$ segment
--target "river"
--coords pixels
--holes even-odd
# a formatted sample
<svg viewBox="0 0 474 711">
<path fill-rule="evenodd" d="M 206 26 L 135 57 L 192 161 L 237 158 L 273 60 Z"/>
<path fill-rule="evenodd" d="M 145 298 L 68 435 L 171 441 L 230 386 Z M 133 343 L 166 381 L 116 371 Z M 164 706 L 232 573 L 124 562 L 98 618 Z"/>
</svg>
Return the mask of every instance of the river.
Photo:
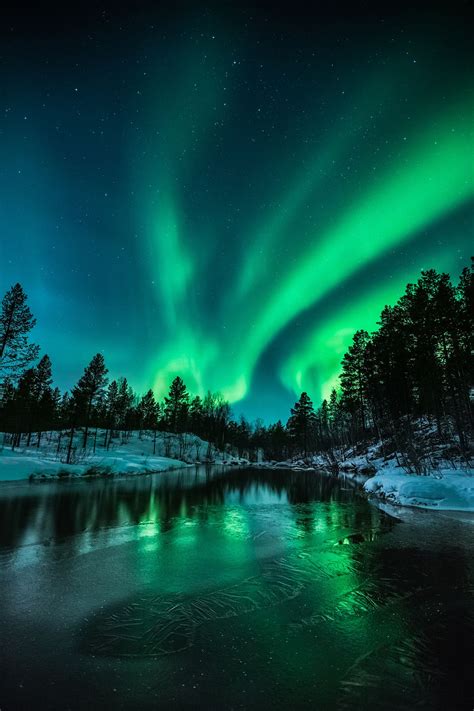
<svg viewBox="0 0 474 711">
<path fill-rule="evenodd" d="M 0 538 L 1 650 L 0 709 L 173 708 L 246 709 L 473 709 L 472 672 L 474 619 L 473 517 L 411 510 L 386 512 L 370 502 L 352 484 L 310 471 L 206 468 L 200 467 L 135 478 L 40 484 L 7 483 L 0 486 Z"/>
</svg>

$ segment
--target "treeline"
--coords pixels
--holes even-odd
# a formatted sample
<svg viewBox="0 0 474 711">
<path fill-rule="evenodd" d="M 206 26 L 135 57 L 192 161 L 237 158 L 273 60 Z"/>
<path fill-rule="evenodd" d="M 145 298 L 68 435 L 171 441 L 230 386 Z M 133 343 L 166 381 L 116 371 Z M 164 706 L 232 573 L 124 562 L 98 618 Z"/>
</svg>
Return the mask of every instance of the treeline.
<svg viewBox="0 0 474 711">
<path fill-rule="evenodd" d="M 341 363 L 340 387 L 315 411 L 307 395 L 303 393 L 293 410 L 288 426 L 302 453 L 325 452 L 335 460 L 335 450 L 376 439 L 387 449 L 400 453 L 408 468 L 418 473 L 423 473 L 429 453 L 423 450 L 427 443 L 417 435 L 419 420 L 425 420 L 440 442 L 451 443 L 453 455 L 470 460 L 473 433 L 474 335 L 474 270 L 472 265 L 462 271 L 458 284 L 454 285 L 447 274 L 440 274 L 433 270 L 424 271 L 416 284 L 409 284 L 403 295 L 394 306 L 386 306 L 381 314 L 377 330 L 371 334 L 363 330 L 357 331 Z"/>
<path fill-rule="evenodd" d="M 5 433 L 5 441 L 14 449 L 20 446 L 41 446 L 42 433 L 56 431 L 60 434 L 55 439 L 58 452 L 65 452 L 65 462 L 75 460 L 78 437 L 82 449 L 109 448 L 113 439 L 119 436 L 125 442 L 132 431 L 152 433 L 154 454 L 156 450 L 156 433 L 162 431 L 176 434 L 191 433 L 207 441 L 213 447 L 223 451 L 226 447 L 247 455 L 263 444 L 263 425 L 252 426 L 243 418 L 238 422 L 233 420 L 230 405 L 219 393 L 209 393 L 204 397 L 192 397 L 182 379 L 177 376 L 170 385 L 168 395 L 160 402 L 151 389 L 141 396 L 135 393 L 125 377 L 110 380 L 103 354 L 97 353 L 85 368 L 83 374 L 70 392 L 61 393 L 53 384 L 52 365 L 48 355 L 44 355 L 36 365 L 31 364 L 38 359 L 39 347 L 28 340 L 35 321 L 27 302 L 27 297 L 21 285 L 15 284 L 3 298 L 0 319 L 0 430 Z"/>
<path fill-rule="evenodd" d="M 63 394 L 53 386 L 51 362 L 46 354 L 34 365 L 40 350 L 28 340 L 35 321 L 22 288 L 18 283 L 4 296 L 0 319 L 0 430 L 6 433 L 12 448 L 31 443 L 33 433 L 37 433 L 35 444 L 40 447 L 42 432 L 59 430 L 58 449 L 66 437 L 68 462 L 79 430 L 82 448 L 108 447 L 119 431 L 124 439 L 134 430 L 156 432 L 193 433 L 221 450 L 229 448 L 239 455 L 255 458 L 259 451 L 268 459 L 278 460 L 297 455 L 305 457 L 316 452 L 326 453 L 329 461 L 338 459 L 338 451 L 356 444 L 361 445 L 376 438 L 385 446 L 402 453 L 411 468 L 421 472 L 424 457 L 416 437 L 416 424 L 422 417 L 430 422 L 439 439 L 453 444 L 458 454 L 468 459 L 471 452 L 473 429 L 472 389 L 474 381 L 474 267 L 463 269 L 458 284 L 454 285 L 448 275 L 431 270 L 423 272 L 416 284 L 409 284 L 404 294 L 394 306 L 383 308 L 376 332 L 357 331 L 343 359 L 339 386 L 316 410 L 307 393 L 303 393 L 291 411 L 288 421 L 265 426 L 261 420 L 251 424 L 243 417 L 235 421 L 229 404 L 221 395 L 209 393 L 203 398 L 191 396 L 180 376 L 174 379 L 164 400 L 157 400 L 152 390 L 139 397 L 124 378 L 110 381 L 103 355 L 95 355 L 72 390 Z M 96 441 L 101 429 L 101 442 Z"/>
</svg>

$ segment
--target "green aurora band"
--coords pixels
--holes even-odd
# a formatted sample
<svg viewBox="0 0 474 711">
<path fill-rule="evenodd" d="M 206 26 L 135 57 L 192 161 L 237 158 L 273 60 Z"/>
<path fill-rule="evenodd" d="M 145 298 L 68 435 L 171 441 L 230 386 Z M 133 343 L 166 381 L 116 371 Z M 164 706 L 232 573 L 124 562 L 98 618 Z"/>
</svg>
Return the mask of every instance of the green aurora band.
<svg viewBox="0 0 474 711">
<path fill-rule="evenodd" d="M 420 232 L 469 201 L 474 195 L 474 181 L 469 149 L 472 144 L 472 104 L 466 98 L 434 117 L 431 124 L 400 138 L 399 154 L 387 164 L 384 170 L 368 176 L 364 190 L 333 218 L 301 243 L 289 243 L 295 255 L 282 261 L 282 247 L 288 249 L 288 231 L 299 208 L 322 187 L 321 165 L 338 154 L 332 143 L 325 153 L 316 157 L 314 167 L 290 189 L 279 210 L 270 215 L 268 223 L 244 240 L 245 260 L 234 284 L 228 286 L 226 321 L 233 326 L 215 339 L 200 326 L 196 305 L 190 297 L 192 284 L 205 278 L 206 254 L 194 255 L 182 236 L 176 192 L 166 179 L 155 211 L 151 243 L 154 247 L 150 264 L 170 264 L 158 279 L 161 305 L 173 334 L 168 344 L 162 344 L 155 363 L 155 389 L 162 395 L 173 375 L 181 374 L 194 392 L 203 395 L 206 388 L 219 391 L 233 403 L 246 396 L 258 360 L 275 337 L 294 319 L 363 267 L 377 260 L 392 248 L 415 239 Z M 416 279 L 421 267 L 456 268 L 451 253 L 433 251 L 418 263 L 405 269 L 388 287 L 383 279 L 362 288 L 357 301 L 317 324 L 316 333 L 309 327 L 310 337 L 295 343 L 293 352 L 279 367 L 281 382 L 292 390 L 310 389 L 315 398 L 326 396 L 336 380 L 340 359 L 357 328 L 373 328 L 381 309 L 387 303 L 393 303 L 402 292 L 406 281 Z M 178 131 L 175 148 L 183 149 L 183 135 Z"/>
<path fill-rule="evenodd" d="M 66 6 L 48 16 L 43 6 L 25 13 L 12 7 L 15 20 L 3 22 L 3 107 L 0 113 L 0 285 L 3 293 L 18 280 L 24 287 L 36 319 L 34 341 L 51 357 L 55 385 L 69 391 L 96 351 L 103 353 L 111 379 L 125 376 L 139 395 L 152 386 L 159 397 L 165 394 L 173 377 L 180 374 L 193 394 L 219 391 L 234 404 L 234 415 L 283 421 L 303 388 L 317 405 L 337 383 L 340 361 L 357 329 L 374 329 L 383 306 L 394 303 L 423 268 L 448 272 L 455 281 L 471 256 L 474 227 L 474 97 L 472 74 L 473 45 L 463 12 L 426 3 L 406 10 L 379 2 L 373 9 L 306 3 L 306 8 L 269 8 L 221 2 L 208 9 L 203 3 L 154 4 L 147 8 L 96 8 L 80 22 Z"/>
</svg>

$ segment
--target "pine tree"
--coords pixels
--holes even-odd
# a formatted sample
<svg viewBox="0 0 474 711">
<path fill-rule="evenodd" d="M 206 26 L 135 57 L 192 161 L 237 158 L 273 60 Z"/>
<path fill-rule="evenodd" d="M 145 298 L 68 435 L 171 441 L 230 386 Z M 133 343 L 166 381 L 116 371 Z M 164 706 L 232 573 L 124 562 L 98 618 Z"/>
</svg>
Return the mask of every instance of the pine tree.
<svg viewBox="0 0 474 711">
<path fill-rule="evenodd" d="M 140 400 L 137 407 L 137 415 L 140 432 L 144 429 L 153 431 L 153 454 L 156 454 L 156 433 L 158 425 L 159 415 L 160 409 L 159 405 L 156 401 L 153 391 L 150 389 Z"/>
<path fill-rule="evenodd" d="M 6 378 L 0 392 L 0 429 L 4 432 L 13 432 L 15 419 L 15 399 L 16 391 L 13 383 L 10 378 Z"/>
<path fill-rule="evenodd" d="M 158 421 L 159 406 L 155 399 L 153 391 L 150 388 L 145 395 L 143 395 L 137 407 L 140 429 L 156 430 Z"/>
<path fill-rule="evenodd" d="M 33 407 L 34 409 L 33 416 L 35 428 L 38 432 L 37 445 L 39 448 L 41 439 L 41 433 L 44 429 L 48 429 L 53 424 L 55 409 L 55 402 L 53 397 L 52 378 L 52 366 L 49 356 L 45 354 L 34 370 L 35 379 L 33 397 L 34 402 Z"/>
<path fill-rule="evenodd" d="M 440 334 L 440 314 L 436 306 L 437 295 L 443 276 L 438 274 L 433 270 L 423 271 L 417 283 L 408 285 L 404 295 L 397 304 L 402 311 L 406 326 L 407 342 L 409 346 L 409 360 L 407 366 L 412 378 L 412 393 L 416 415 L 426 415 L 435 417 L 439 434 L 441 434 L 441 419 L 444 408 L 442 382 L 443 378 L 442 365 L 439 358 Z"/>
<path fill-rule="evenodd" d="M 316 419 L 318 427 L 320 442 L 322 449 L 326 450 L 329 446 L 330 435 L 329 428 L 330 422 L 329 411 L 329 407 L 328 403 L 326 399 L 324 399 L 321 404 L 321 405 L 316 414 Z"/>
<path fill-rule="evenodd" d="M 228 425 L 231 418 L 231 409 L 229 404 L 222 395 L 220 392 L 214 394 L 214 406 L 215 428 L 215 437 L 214 444 L 221 450 L 225 448 Z"/>
<path fill-rule="evenodd" d="M 26 302 L 27 297 L 20 284 L 16 283 L 4 296 L 0 313 L 0 380 L 8 376 L 14 381 L 18 379 L 22 372 L 38 355 L 39 347 L 29 342 L 29 334 L 36 322 Z"/>
<path fill-rule="evenodd" d="M 365 351 L 369 340 L 369 334 L 363 330 L 359 330 L 354 334 L 352 344 L 344 356 L 342 363 L 341 383 L 342 395 L 345 402 L 346 409 L 352 414 L 353 421 L 354 438 L 366 431 L 368 415 L 367 411 L 366 384 L 364 366 Z"/>
<path fill-rule="evenodd" d="M 164 415 L 167 426 L 171 432 L 176 433 L 185 431 L 189 406 L 189 395 L 182 379 L 178 375 L 170 385 L 168 397 L 165 397 Z"/>
<path fill-rule="evenodd" d="M 200 396 L 195 396 L 190 404 L 189 411 L 189 428 L 191 432 L 199 436 L 202 435 L 203 429 L 203 419 L 204 413 L 202 400 Z"/>
<path fill-rule="evenodd" d="M 34 399 L 34 393 L 36 377 L 34 368 L 29 368 L 20 376 L 15 394 L 14 403 L 16 431 L 13 440 L 12 449 L 20 445 L 22 433 L 27 433 L 27 445 L 30 444 L 31 435 L 33 424 L 33 416 L 35 400 Z"/>
<path fill-rule="evenodd" d="M 134 391 L 128 383 L 127 378 L 123 377 L 119 379 L 117 384 L 118 388 L 116 404 L 116 410 L 118 421 L 118 426 L 123 430 L 128 430 L 131 423 L 131 409 L 135 399 Z"/>
<path fill-rule="evenodd" d="M 315 414 L 312 402 L 306 392 L 303 392 L 298 401 L 291 410 L 291 416 L 288 422 L 287 427 L 294 442 L 303 452 L 306 457 L 310 446 L 313 442 L 314 436 L 315 418 Z"/>
<path fill-rule="evenodd" d="M 341 418 L 340 405 L 337 392 L 335 388 L 333 388 L 330 394 L 328 405 L 328 420 L 329 432 L 332 438 L 336 438 L 337 439 L 341 423 L 340 420 Z"/>
<path fill-rule="evenodd" d="M 72 391 L 73 405 L 75 422 L 72 423 L 71 448 L 74 428 L 78 424 L 85 426 L 83 442 L 83 448 L 86 448 L 91 415 L 93 407 L 97 404 L 102 397 L 107 383 L 107 369 L 102 354 L 98 353 L 92 359 L 89 365 L 85 368 L 84 373 Z M 70 450 L 68 456 L 68 462 L 70 459 Z"/>
<path fill-rule="evenodd" d="M 109 384 L 106 393 L 104 404 L 104 418 L 105 430 L 103 447 L 108 449 L 112 438 L 113 431 L 117 426 L 117 421 L 118 383 L 114 378 Z"/>
</svg>

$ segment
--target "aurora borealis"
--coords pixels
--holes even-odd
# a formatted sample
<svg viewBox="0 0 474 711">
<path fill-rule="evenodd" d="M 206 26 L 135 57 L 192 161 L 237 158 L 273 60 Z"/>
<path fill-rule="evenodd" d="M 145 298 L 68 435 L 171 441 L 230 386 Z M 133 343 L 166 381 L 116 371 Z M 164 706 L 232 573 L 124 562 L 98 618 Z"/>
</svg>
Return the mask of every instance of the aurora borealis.
<svg viewBox="0 0 474 711">
<path fill-rule="evenodd" d="M 15 280 L 23 284 L 38 322 L 34 338 L 52 358 L 56 382 L 64 389 L 71 386 L 96 350 L 103 352 L 112 376 L 125 375 L 140 392 L 152 385 L 161 396 L 176 373 L 182 376 L 193 393 L 219 390 L 249 417 L 284 418 L 295 394 L 305 388 L 316 402 L 334 385 L 342 355 L 357 328 L 374 328 L 383 305 L 394 302 L 422 268 L 435 267 L 456 277 L 471 255 L 474 220 L 474 95 L 467 4 L 441 11 L 434 8 L 406 12 L 383 5 L 358 9 L 268 10 L 222 4 L 207 8 L 188 4 L 165 10 L 156 5 L 126 10 L 111 7 L 83 12 L 12 11 L 2 24 L 2 95 L 0 109 L 0 287 L 3 293 Z"/>
</svg>

